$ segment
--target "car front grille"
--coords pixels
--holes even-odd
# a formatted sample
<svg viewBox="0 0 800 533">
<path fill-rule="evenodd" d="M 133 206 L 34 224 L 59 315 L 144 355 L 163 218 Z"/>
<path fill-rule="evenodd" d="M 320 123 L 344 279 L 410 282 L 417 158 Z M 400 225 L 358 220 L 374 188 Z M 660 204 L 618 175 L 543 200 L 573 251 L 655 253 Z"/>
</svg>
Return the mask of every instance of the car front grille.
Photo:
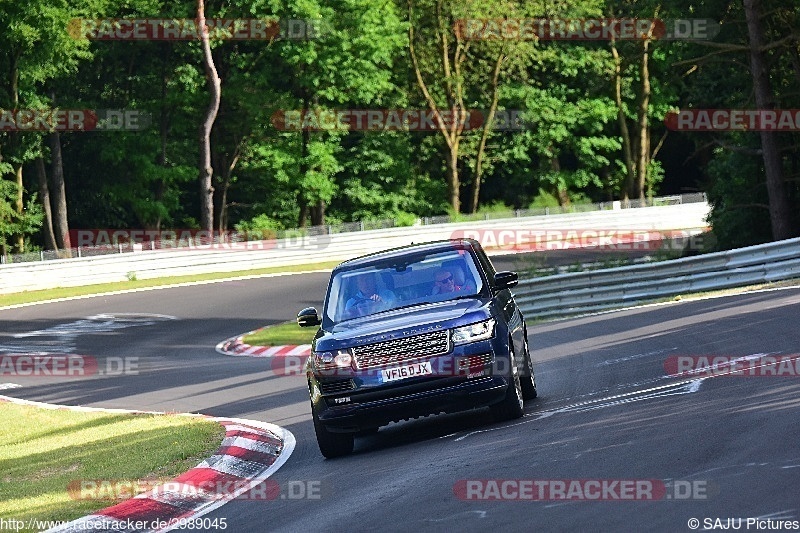
<svg viewBox="0 0 800 533">
<path fill-rule="evenodd" d="M 401 338 L 383 342 L 366 345 L 352 348 L 358 369 L 364 369 L 388 365 L 416 359 L 431 357 L 448 353 L 450 349 L 449 336 L 449 330 L 439 330 L 433 332 Z"/>
<path fill-rule="evenodd" d="M 343 380 L 339 380 L 330 382 L 320 382 L 320 389 L 323 394 L 333 394 L 337 393 L 346 392 L 354 389 L 355 385 L 352 379 L 347 379 Z"/>
</svg>

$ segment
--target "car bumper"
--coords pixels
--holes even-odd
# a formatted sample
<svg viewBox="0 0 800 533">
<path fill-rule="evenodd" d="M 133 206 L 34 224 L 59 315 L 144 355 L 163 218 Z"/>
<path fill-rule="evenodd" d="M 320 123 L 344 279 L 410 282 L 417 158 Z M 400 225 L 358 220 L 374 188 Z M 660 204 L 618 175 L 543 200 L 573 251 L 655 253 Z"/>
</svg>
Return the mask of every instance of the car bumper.
<svg viewBox="0 0 800 533">
<path fill-rule="evenodd" d="M 330 431 L 353 432 L 384 425 L 392 422 L 436 414 L 461 411 L 490 405 L 504 399 L 508 386 L 508 379 L 502 376 L 483 376 L 474 378 L 434 378 L 392 390 L 368 392 L 352 395 L 348 403 L 333 406 L 329 405 L 328 400 L 320 396 L 315 403 L 319 419 Z"/>
</svg>

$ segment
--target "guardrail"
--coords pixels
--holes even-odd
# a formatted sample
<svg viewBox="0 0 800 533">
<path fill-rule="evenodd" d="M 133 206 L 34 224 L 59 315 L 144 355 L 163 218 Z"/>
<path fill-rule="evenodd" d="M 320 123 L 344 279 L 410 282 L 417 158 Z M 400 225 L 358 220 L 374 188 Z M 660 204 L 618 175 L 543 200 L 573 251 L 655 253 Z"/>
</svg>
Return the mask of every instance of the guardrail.
<svg viewBox="0 0 800 533">
<path fill-rule="evenodd" d="M 543 318 L 581 314 L 643 303 L 649 300 L 692 292 L 715 290 L 783 280 L 800 277 L 800 238 L 698 256 L 653 263 L 536 278 L 522 279 L 514 291 L 517 301 L 526 317 Z"/>
<path fill-rule="evenodd" d="M 502 219 L 485 222 L 468 222 L 406 227 L 329 235 L 307 235 L 277 240 L 205 245 L 191 248 L 150 250 L 120 254 L 56 260 L 43 262 L 0 265 L 0 294 L 59 287 L 68 287 L 137 279 L 237 271 L 346 260 L 357 256 L 407 244 L 466 236 L 484 237 L 489 236 L 504 237 L 503 241 L 482 242 L 489 248 L 495 248 L 499 251 L 530 251 L 529 247 L 515 248 L 515 238 L 530 231 L 551 229 L 556 236 L 560 230 L 604 230 L 663 231 L 684 230 L 684 235 L 698 234 L 705 228 L 709 205 L 703 202 L 637 208 Z"/>
<path fill-rule="evenodd" d="M 496 211 L 472 214 L 460 214 L 454 217 L 449 215 L 419 218 L 414 226 L 423 226 L 462 222 L 477 222 L 513 218 L 522 218 L 549 215 L 635 208 L 693 203 L 706 203 L 706 198 L 704 193 L 686 194 L 624 201 L 616 201 L 555 207 L 543 207 L 520 210 Z M 80 235 L 76 240 L 73 236 L 73 247 L 68 250 L 45 250 L 6 255 L 0 255 L 0 265 L 83 257 L 129 253 L 136 250 L 130 243 L 110 242 L 106 244 L 89 246 L 79 245 Z M 305 228 L 270 231 L 271 240 L 295 239 L 302 236 L 316 236 L 358 232 L 402 227 L 393 218 L 382 220 L 369 220 L 331 225 L 310 226 Z M 194 245 L 191 236 L 185 239 L 170 239 L 164 244 L 160 241 L 154 241 L 149 238 L 144 248 L 160 249 Z M 170 234 L 170 231 L 159 232 L 155 231 L 132 229 L 134 230 L 120 230 L 120 234 Z M 225 232 L 227 237 L 247 236 L 247 232 L 235 232 Z M 103 232 L 113 235 L 115 230 L 111 229 Z M 202 232 L 194 230 L 195 235 Z M 81 233 L 81 229 L 73 233 Z M 219 242 L 216 237 L 213 242 Z"/>
</svg>

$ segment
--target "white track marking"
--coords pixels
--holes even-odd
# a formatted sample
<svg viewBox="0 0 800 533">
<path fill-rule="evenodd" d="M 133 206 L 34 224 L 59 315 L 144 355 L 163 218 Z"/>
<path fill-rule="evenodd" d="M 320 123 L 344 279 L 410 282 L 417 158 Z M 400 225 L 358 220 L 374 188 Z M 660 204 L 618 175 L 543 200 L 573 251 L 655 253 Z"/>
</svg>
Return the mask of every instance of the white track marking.
<svg viewBox="0 0 800 533">
<path fill-rule="evenodd" d="M 597 367 L 602 366 L 606 366 L 619 363 L 626 362 L 637 359 L 666 353 L 677 350 L 677 346 L 672 348 L 664 349 L 640 354 L 636 354 L 620 358 L 608 360 L 603 361 L 594 365 Z"/>
<path fill-rule="evenodd" d="M 493 428 L 472 431 L 455 439 L 458 442 L 477 434 L 504 429 L 544 419 L 557 414 L 577 412 L 583 412 L 647 400 L 661 398 L 670 396 L 690 394 L 698 391 L 703 381 L 708 378 L 704 377 L 691 379 L 657 387 L 582 402 L 555 409 L 547 410 L 524 415 L 527 420 Z"/>
</svg>

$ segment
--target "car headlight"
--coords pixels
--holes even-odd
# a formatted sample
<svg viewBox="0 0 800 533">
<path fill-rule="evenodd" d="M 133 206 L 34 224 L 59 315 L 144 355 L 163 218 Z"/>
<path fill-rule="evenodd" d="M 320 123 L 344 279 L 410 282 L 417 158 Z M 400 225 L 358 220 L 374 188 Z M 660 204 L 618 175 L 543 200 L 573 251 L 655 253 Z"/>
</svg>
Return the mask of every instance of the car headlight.
<svg viewBox="0 0 800 533">
<path fill-rule="evenodd" d="M 488 320 L 453 329 L 452 332 L 452 340 L 454 345 L 466 344 L 488 339 L 492 337 L 494 333 L 494 329 L 496 321 L 493 318 Z"/>
<path fill-rule="evenodd" d="M 345 368 L 351 368 L 353 359 L 350 350 L 340 350 L 336 351 L 313 352 L 314 363 L 317 368 L 321 370 L 325 370 Z"/>
</svg>

